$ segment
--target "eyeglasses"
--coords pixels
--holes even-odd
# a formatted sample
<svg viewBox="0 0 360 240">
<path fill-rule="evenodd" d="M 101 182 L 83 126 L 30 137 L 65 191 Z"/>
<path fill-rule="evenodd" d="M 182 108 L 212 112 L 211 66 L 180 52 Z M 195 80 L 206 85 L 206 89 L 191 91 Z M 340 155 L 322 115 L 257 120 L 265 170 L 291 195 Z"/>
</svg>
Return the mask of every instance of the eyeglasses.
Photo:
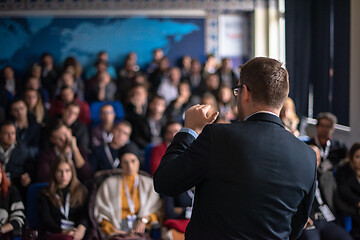
<svg viewBox="0 0 360 240">
<path fill-rule="evenodd" d="M 240 89 L 244 87 L 244 85 L 239 85 L 233 88 L 233 94 L 236 98 L 237 97 L 240 91 Z M 248 85 L 247 87 L 248 91 L 250 91 Z"/>
</svg>

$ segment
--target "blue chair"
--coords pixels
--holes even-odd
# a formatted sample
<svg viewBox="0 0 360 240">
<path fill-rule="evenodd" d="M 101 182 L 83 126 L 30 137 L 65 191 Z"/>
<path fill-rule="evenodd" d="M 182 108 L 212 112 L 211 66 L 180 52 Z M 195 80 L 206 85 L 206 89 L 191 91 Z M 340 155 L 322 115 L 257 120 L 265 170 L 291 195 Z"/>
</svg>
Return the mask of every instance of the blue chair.
<svg viewBox="0 0 360 240">
<path fill-rule="evenodd" d="M 144 164 L 142 168 L 145 172 L 150 173 L 150 162 L 152 150 L 155 146 L 154 144 L 149 144 L 145 147 L 144 152 Z"/>
<path fill-rule="evenodd" d="M 114 109 L 115 113 L 115 119 L 116 121 L 120 121 L 123 120 L 125 115 L 122 103 L 119 101 L 99 101 L 91 103 L 90 107 L 91 121 L 92 119 L 91 125 L 94 126 L 95 126 L 101 123 L 100 116 L 100 110 L 103 105 L 112 105 Z"/>
<path fill-rule="evenodd" d="M 35 183 L 30 185 L 27 192 L 27 198 L 26 215 L 28 222 L 28 227 L 32 229 L 36 230 L 39 228 L 38 207 L 38 196 L 40 192 L 44 187 L 48 186 L 48 182 L 42 182 L 40 183 Z"/>
<path fill-rule="evenodd" d="M 351 216 L 338 216 L 338 218 L 341 224 L 345 229 L 348 232 L 350 232 L 352 228 L 352 220 Z"/>
</svg>

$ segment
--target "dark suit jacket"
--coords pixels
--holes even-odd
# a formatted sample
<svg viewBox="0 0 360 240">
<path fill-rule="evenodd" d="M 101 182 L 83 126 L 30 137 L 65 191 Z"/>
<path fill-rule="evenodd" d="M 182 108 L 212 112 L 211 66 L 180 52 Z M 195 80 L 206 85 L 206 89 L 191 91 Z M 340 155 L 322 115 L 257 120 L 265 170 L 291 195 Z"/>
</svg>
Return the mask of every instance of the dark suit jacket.
<svg viewBox="0 0 360 240">
<path fill-rule="evenodd" d="M 273 115 L 265 113 L 259 113 L 252 116 L 246 121 L 233 124 L 217 124 L 207 125 L 196 141 L 192 135 L 182 132 L 178 133 L 164 155 L 161 163 L 154 176 L 154 182 L 155 190 L 159 193 L 171 196 L 177 195 L 195 186 L 195 199 L 192 217 L 186 231 L 186 239 L 289 239 L 295 239 L 300 235 L 309 215 L 313 200 L 316 186 L 316 160 L 314 151 L 295 137 L 289 132 L 285 130 L 279 118 Z"/>
</svg>

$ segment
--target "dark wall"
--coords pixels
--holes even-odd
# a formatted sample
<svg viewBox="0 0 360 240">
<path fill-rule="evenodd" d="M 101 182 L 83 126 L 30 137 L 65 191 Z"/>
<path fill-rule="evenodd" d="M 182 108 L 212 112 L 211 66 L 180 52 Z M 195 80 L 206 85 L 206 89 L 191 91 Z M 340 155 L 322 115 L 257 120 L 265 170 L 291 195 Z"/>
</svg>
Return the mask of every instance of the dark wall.
<svg viewBox="0 0 360 240">
<path fill-rule="evenodd" d="M 310 83 L 314 88 L 314 118 L 320 112 L 331 111 L 338 117 L 340 124 L 349 125 L 349 65 L 350 31 L 350 0 L 333 0 L 334 4 L 334 53 L 333 58 L 334 76 L 332 81 L 329 75 L 329 71 L 332 60 L 330 52 L 330 0 L 286 0 L 286 12 L 285 16 L 286 26 L 286 48 L 287 66 L 290 76 L 290 96 L 294 99 L 299 116 L 307 116 L 308 110 L 308 97 Z"/>
</svg>

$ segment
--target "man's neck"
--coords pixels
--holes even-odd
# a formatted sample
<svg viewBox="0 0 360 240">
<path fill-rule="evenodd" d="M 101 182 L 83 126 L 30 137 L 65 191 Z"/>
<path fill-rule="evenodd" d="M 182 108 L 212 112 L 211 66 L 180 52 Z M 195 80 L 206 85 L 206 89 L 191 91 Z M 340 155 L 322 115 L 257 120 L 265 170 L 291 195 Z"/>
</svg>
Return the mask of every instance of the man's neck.
<svg viewBox="0 0 360 240">
<path fill-rule="evenodd" d="M 153 120 L 153 121 L 157 122 L 162 118 L 162 114 L 153 114 L 149 116 L 149 119 Z"/>
<path fill-rule="evenodd" d="M 25 119 L 17 120 L 16 123 L 19 129 L 23 129 L 28 127 L 28 121 L 26 117 Z"/>
<path fill-rule="evenodd" d="M 111 123 L 103 123 L 103 127 L 102 125 L 103 129 L 104 130 L 107 132 L 110 132 L 113 126 L 113 124 Z"/>
<path fill-rule="evenodd" d="M 117 143 L 113 141 L 109 143 L 109 146 L 114 149 L 119 149 L 124 146 L 122 145 Z"/>
<path fill-rule="evenodd" d="M 322 146 L 324 146 L 328 143 L 326 142 L 330 139 L 327 137 L 322 137 L 318 136 L 319 141 Z"/>
<path fill-rule="evenodd" d="M 11 145 L 12 144 L 8 145 L 10 144 L 7 144 L 2 143 L 0 144 L 3 149 L 5 152 L 9 149 Z"/>
</svg>

